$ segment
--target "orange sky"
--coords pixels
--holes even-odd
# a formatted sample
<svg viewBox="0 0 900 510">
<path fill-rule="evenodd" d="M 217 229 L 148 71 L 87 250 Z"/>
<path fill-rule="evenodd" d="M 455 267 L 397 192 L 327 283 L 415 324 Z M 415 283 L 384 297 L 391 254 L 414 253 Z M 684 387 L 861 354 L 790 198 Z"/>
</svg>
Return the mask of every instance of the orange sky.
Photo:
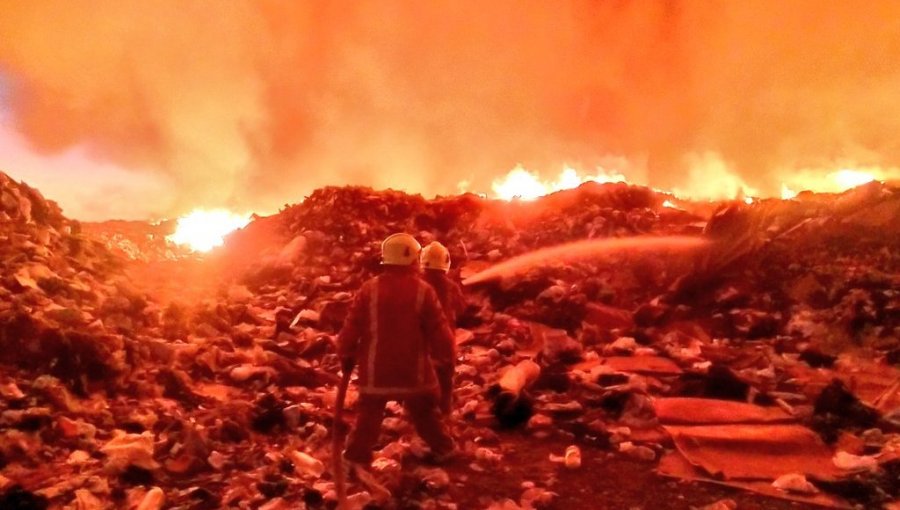
<svg viewBox="0 0 900 510">
<path fill-rule="evenodd" d="M 686 1 L 421 1 L 289 2 L 275 0 L 37 1 L 0 1 L 0 169 L 35 184 L 77 218 L 172 216 L 203 205 L 270 212 L 323 184 L 363 184 L 436 194 L 454 192 L 462 179 L 473 189 L 488 191 L 492 180 L 520 163 L 550 176 L 567 164 L 588 170 L 611 161 L 628 162 L 619 169 L 631 178 L 663 187 L 688 188 L 715 168 L 735 174 L 762 193 L 777 193 L 783 176 L 794 172 L 823 173 L 848 166 L 900 168 L 900 2 L 851 2 L 822 0 Z"/>
</svg>

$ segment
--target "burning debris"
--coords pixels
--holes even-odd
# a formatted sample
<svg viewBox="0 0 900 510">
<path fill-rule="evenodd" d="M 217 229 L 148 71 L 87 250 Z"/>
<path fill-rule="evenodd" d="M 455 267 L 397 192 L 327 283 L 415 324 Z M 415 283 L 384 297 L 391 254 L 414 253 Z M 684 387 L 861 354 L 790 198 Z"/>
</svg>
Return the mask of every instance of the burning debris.
<svg viewBox="0 0 900 510">
<path fill-rule="evenodd" d="M 0 508 L 331 508 L 337 503 L 331 436 L 349 425 L 333 421 L 340 367 L 335 340 L 360 284 L 379 271 L 380 241 L 394 232 L 411 232 L 423 245 L 437 239 L 450 250 L 452 278 L 470 281 L 455 337 L 457 352 L 450 429 L 462 452 L 460 458 L 435 468 L 400 406 L 388 403 L 371 470 L 347 479 L 349 508 L 588 508 L 604 497 L 617 509 L 641 500 L 699 507 L 741 507 L 751 493 L 670 485 L 649 470 L 655 464 L 661 476 L 707 481 L 812 505 L 876 507 L 897 499 L 900 419 L 898 388 L 900 191 L 875 182 L 842 194 L 711 206 L 686 202 L 667 208 L 668 196 L 629 184 L 592 182 L 530 202 L 485 200 L 473 194 L 437 199 L 357 187 L 324 188 L 274 216 L 257 219 L 228 238 L 223 249 L 201 262 L 214 267 L 203 299 L 158 298 L 126 275 L 162 253 L 125 257 L 99 242 L 94 225 L 84 230 L 33 189 L 0 175 L 0 260 L 4 272 L 0 294 Z M 546 258 L 489 279 L 477 276 L 505 261 L 572 242 L 620 243 L 688 236 L 695 250 L 633 251 Z M 346 414 L 355 416 L 360 395 L 350 386 Z M 772 498 L 766 508 L 789 508 Z M 194 296 L 186 279 L 182 295 Z"/>
</svg>

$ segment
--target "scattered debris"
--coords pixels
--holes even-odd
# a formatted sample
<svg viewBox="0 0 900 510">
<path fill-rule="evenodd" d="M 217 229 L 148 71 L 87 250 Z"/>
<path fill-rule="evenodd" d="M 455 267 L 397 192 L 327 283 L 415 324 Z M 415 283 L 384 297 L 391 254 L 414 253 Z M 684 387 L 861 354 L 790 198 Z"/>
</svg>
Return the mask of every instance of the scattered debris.
<svg viewBox="0 0 900 510">
<path fill-rule="evenodd" d="M 320 189 L 301 202 L 233 234 L 219 255 L 191 261 L 153 241 L 135 225 L 80 225 L 35 191 L 0 174 L 0 364 L 0 508 L 209 508 L 245 506 L 270 510 L 334 505 L 329 443 L 339 362 L 333 342 L 360 283 L 378 270 L 379 241 L 397 230 L 446 243 L 464 278 L 512 257 L 582 239 L 697 234 L 715 242 L 698 259 L 682 254 L 551 261 L 467 289 L 468 306 L 459 317 L 455 404 L 450 421 L 466 461 L 425 468 L 423 447 L 407 440 L 411 431 L 399 407 L 388 409 L 387 443 L 370 470 L 350 479 L 350 508 L 363 509 L 397 497 L 410 507 L 526 509 L 568 505 L 569 496 L 548 483 L 520 487 L 500 501 L 454 501 L 473 472 L 503 473 L 513 453 L 503 443 L 511 435 L 555 439 L 561 476 L 577 476 L 604 450 L 663 467 L 675 454 L 689 460 L 687 468 L 722 483 L 759 483 L 764 489 L 741 487 L 777 497 L 878 504 L 895 495 L 898 409 L 893 361 L 898 351 L 897 278 L 900 253 L 894 224 L 866 227 L 866 212 L 900 202 L 898 190 L 880 183 L 874 193 L 723 207 L 683 204 L 682 215 L 660 215 L 661 196 L 644 187 L 594 183 L 530 203 L 488 201 L 473 195 L 434 199 L 356 187 Z M 150 293 L 162 271 L 170 271 L 185 296 Z M 734 501 L 723 499 L 707 509 L 735 509 Z M 209 273 L 199 292 L 189 279 Z M 854 197 L 853 211 L 837 204 Z"/>
<path fill-rule="evenodd" d="M 784 491 L 802 494 L 817 494 L 819 491 L 814 485 L 807 480 L 806 476 L 796 473 L 792 473 L 781 476 L 771 483 L 774 488 Z"/>
</svg>

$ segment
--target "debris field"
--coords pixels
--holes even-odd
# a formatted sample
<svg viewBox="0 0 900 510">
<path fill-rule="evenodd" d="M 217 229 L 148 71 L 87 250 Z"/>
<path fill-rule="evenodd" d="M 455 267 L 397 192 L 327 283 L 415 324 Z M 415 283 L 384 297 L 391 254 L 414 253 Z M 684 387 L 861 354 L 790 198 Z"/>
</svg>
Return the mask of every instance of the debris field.
<svg viewBox="0 0 900 510">
<path fill-rule="evenodd" d="M 797 198 L 693 204 L 637 185 L 591 183 L 532 201 L 493 201 L 471 194 L 437 199 L 358 187 L 327 187 L 231 235 L 223 248 L 199 258 L 168 247 L 158 225 L 79 224 L 35 190 L 0 173 L 0 509 L 323 509 L 336 507 L 330 441 L 334 428 L 349 429 L 355 397 L 351 384 L 346 424 L 332 422 L 339 373 L 334 340 L 359 285 L 379 270 L 380 241 L 393 232 L 413 233 L 423 245 L 437 239 L 451 250 L 454 277 L 466 282 L 467 308 L 458 321 L 454 409 L 447 419 L 463 454 L 447 465 L 432 465 L 398 405 L 389 404 L 371 476 L 350 479 L 350 506 L 355 509 L 772 508 L 898 508 L 900 473 L 900 189 L 877 181 L 840 194 L 801 193 Z M 473 277 L 503 261 L 567 243 L 633 238 L 654 239 L 652 250 L 566 250 L 486 279 Z M 679 250 L 666 242 L 674 236 L 699 238 L 703 245 Z"/>
</svg>

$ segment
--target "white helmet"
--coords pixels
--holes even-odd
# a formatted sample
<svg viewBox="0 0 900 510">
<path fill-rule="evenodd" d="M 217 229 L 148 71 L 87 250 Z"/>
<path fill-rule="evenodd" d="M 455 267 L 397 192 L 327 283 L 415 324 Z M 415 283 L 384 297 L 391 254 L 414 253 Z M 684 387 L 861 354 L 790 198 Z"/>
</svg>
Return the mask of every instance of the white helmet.
<svg viewBox="0 0 900 510">
<path fill-rule="evenodd" d="M 422 268 L 427 269 L 433 269 L 448 272 L 451 266 L 451 261 L 449 252 L 445 246 L 438 242 L 434 241 L 425 247 L 422 251 L 420 261 Z"/>
<path fill-rule="evenodd" d="M 408 234 L 402 233 L 396 233 L 386 238 L 382 244 L 382 265 L 389 265 L 407 266 L 412 264 L 418 259 L 421 247 L 414 237 Z"/>
</svg>

